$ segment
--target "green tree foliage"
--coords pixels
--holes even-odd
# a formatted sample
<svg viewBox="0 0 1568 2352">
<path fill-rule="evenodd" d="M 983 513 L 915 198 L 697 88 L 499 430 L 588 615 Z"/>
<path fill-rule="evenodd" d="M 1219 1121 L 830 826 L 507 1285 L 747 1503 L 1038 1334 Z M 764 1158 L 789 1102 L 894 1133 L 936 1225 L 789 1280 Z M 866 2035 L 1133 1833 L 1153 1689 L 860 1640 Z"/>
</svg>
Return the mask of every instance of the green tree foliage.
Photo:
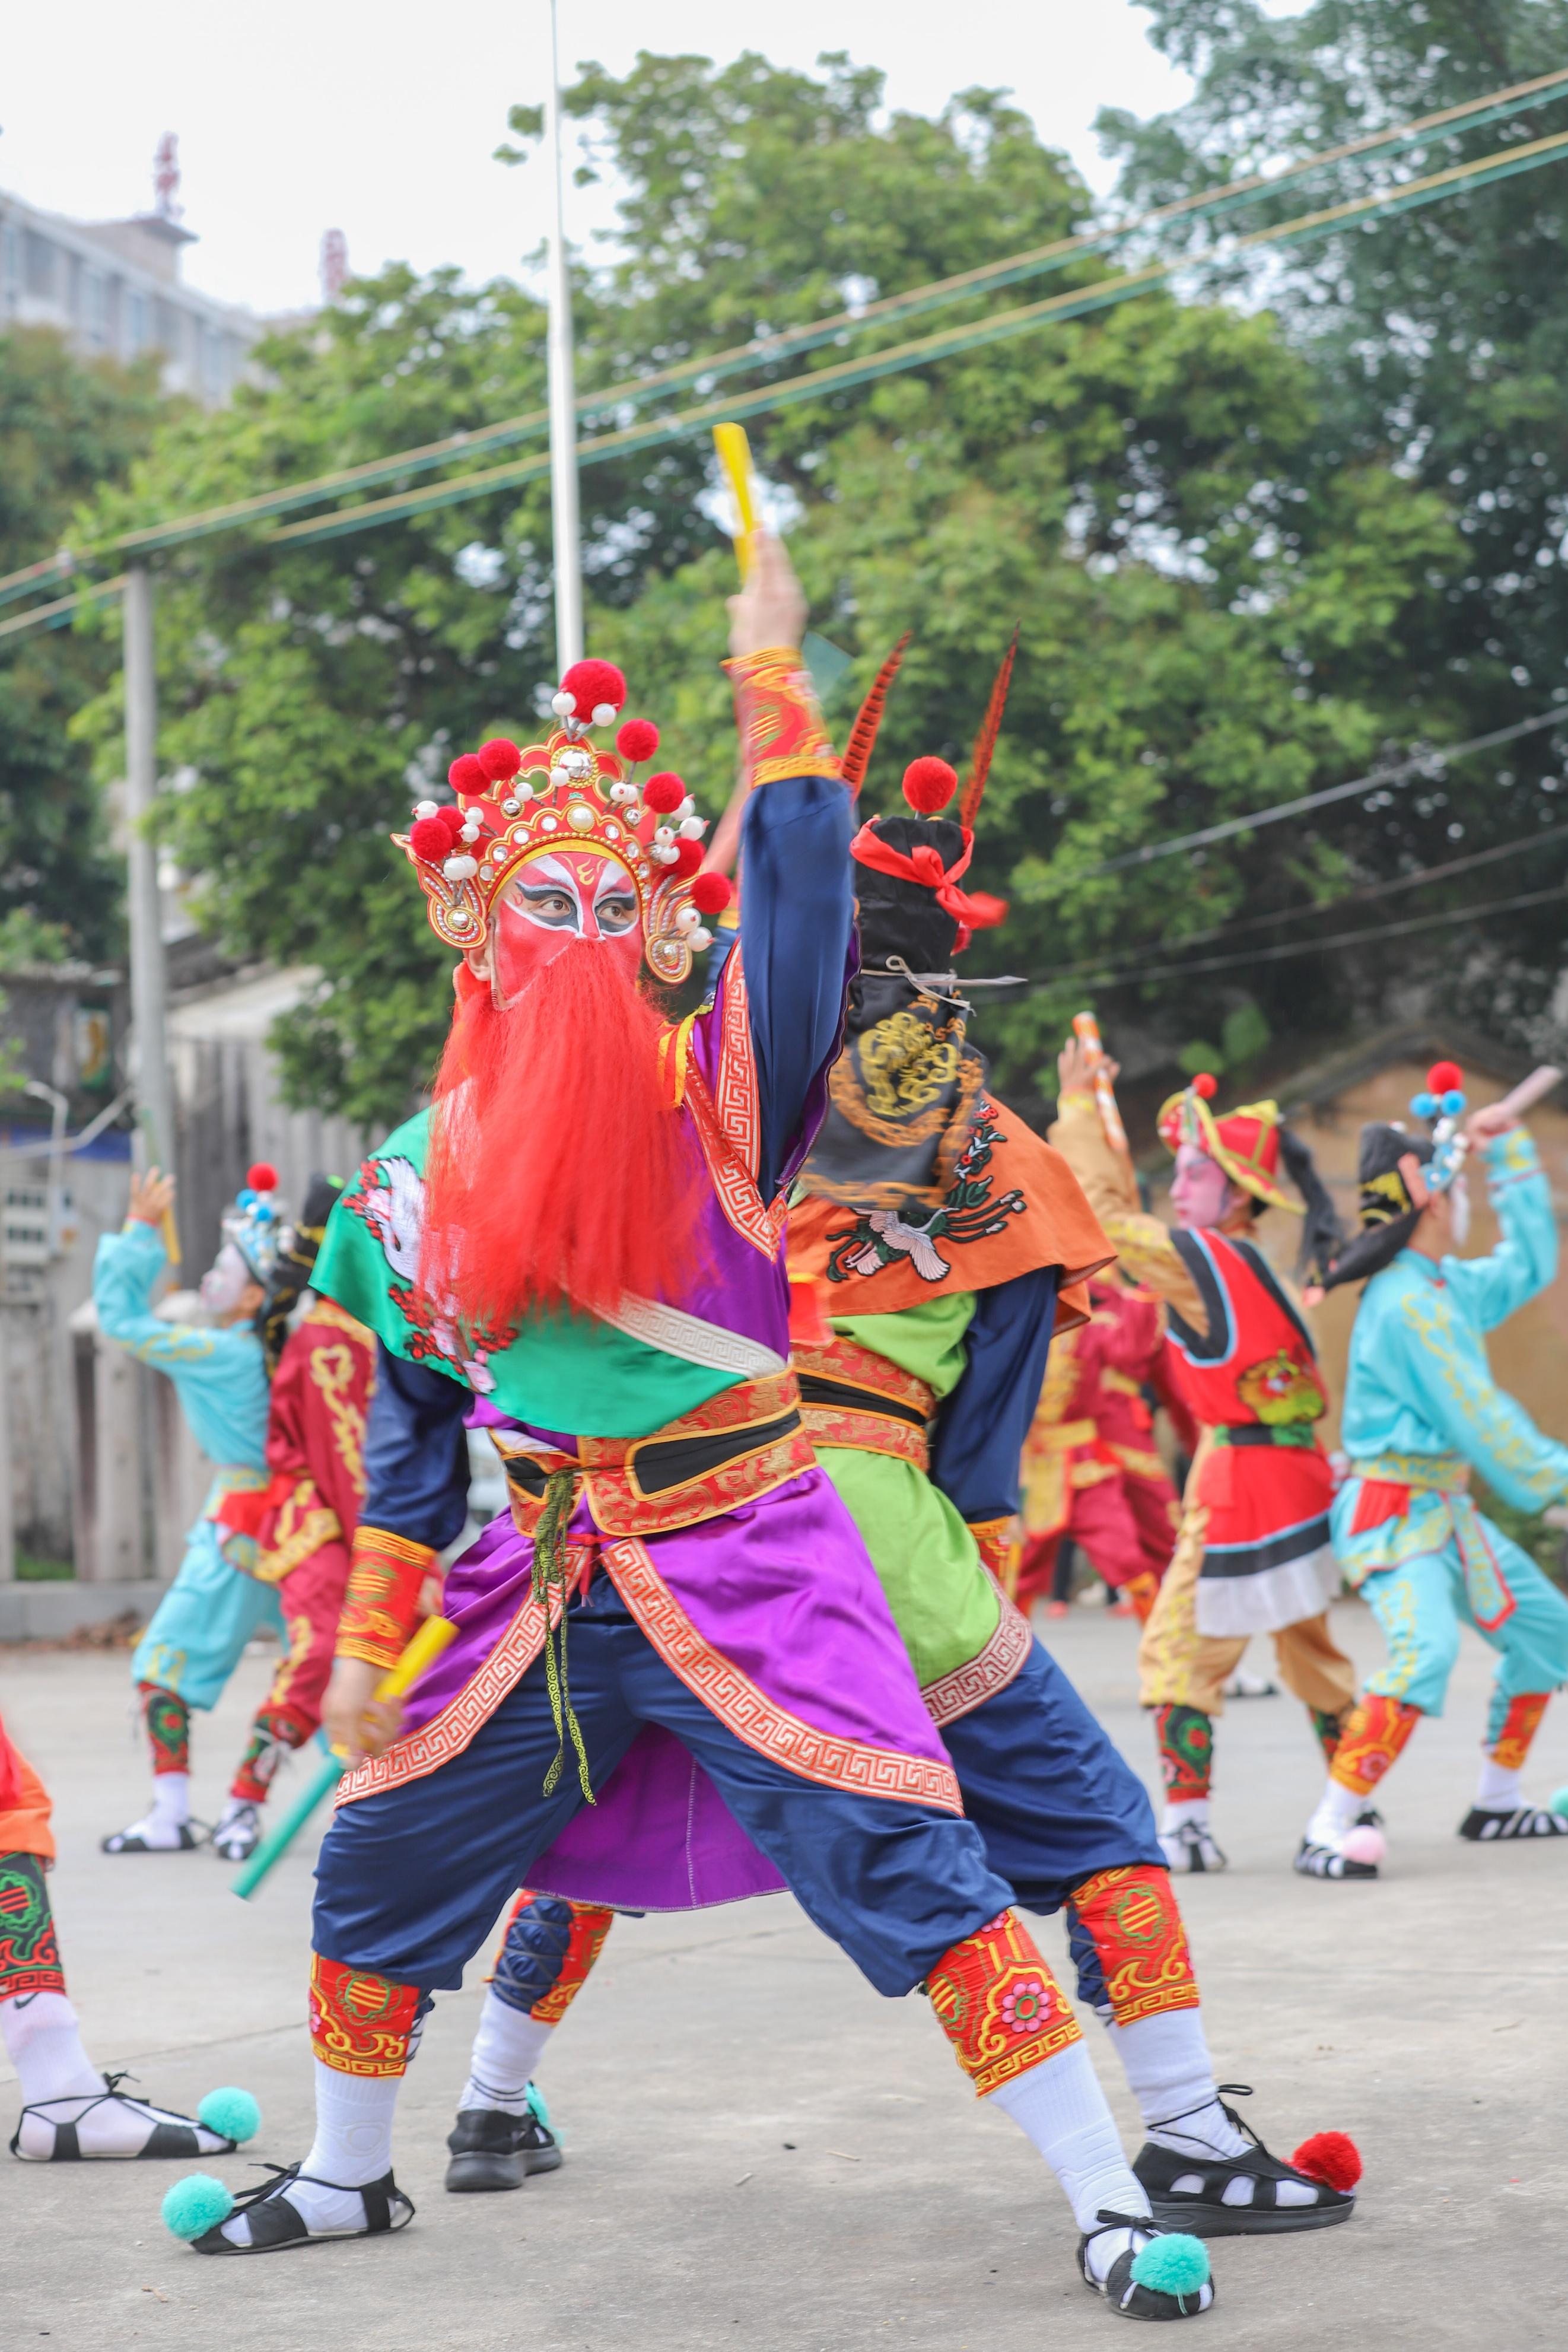
<svg viewBox="0 0 1568 2352">
<path fill-rule="evenodd" d="M 1568 577 L 1562 557 L 1568 507 L 1568 416 L 1561 392 L 1568 362 L 1568 167 L 1557 165 L 1279 254 L 1258 278 L 1290 344 L 1311 371 L 1319 412 L 1302 478 L 1339 466 L 1385 467 L 1453 509 L 1460 549 L 1435 593 L 1407 608 L 1398 634 L 1409 732 L 1452 740 L 1505 726 L 1568 698 Z M 1155 44 L 1197 81 L 1190 104 L 1148 124 L 1107 113 L 1099 126 L 1124 159 L 1122 198 L 1138 209 L 1396 122 L 1427 115 L 1559 68 L 1568 54 L 1568 5 L 1552 0 L 1322 0 L 1286 16 L 1252 0 L 1146 0 Z M 1437 791 L 1398 793 L 1324 826 L 1362 874 L 1393 873 L 1563 824 L 1563 739 L 1549 730 L 1452 771 Z M 1489 927 L 1482 953 L 1410 942 L 1396 961 L 1487 1029 L 1530 1030 L 1561 968 L 1564 917 L 1552 906 Z M 1402 157 L 1397 171 L 1409 176 L 1568 131 L 1568 99 L 1562 98 Z M 1448 887 L 1454 903 L 1542 887 L 1565 871 L 1556 845 Z M 1390 163 L 1374 156 L 1334 169 L 1334 197 L 1387 184 Z M 1280 219 L 1330 198 L 1325 181 L 1271 198 L 1256 217 Z"/>
<path fill-rule="evenodd" d="M 1342 780 L 1431 719 L 1414 649 L 1430 643 L 1461 548 L 1442 488 L 1413 484 L 1375 447 L 1333 448 L 1321 388 L 1267 315 L 1151 296 L 1106 313 L 790 408 L 752 428 L 759 466 L 788 515 L 816 627 L 855 656 L 840 719 L 900 631 L 916 631 L 868 785 L 868 805 L 892 806 L 904 761 L 924 751 L 962 759 L 1015 620 L 1025 636 L 973 878 L 1013 898 L 1013 922 L 976 947 L 977 967 L 1044 975 L 1080 960 L 1148 956 L 1239 911 L 1326 899 L 1358 870 L 1339 838 L 1281 826 L 1207 860 L 1097 877 L 1088 869 L 1149 839 Z M 551 686 L 548 499 L 542 483 L 315 548 L 234 536 L 168 558 L 160 596 L 163 758 L 187 782 L 171 809 L 181 859 L 206 880 L 212 920 L 234 949 L 319 966 L 322 987 L 282 1038 L 297 1092 L 369 1118 L 394 1114 L 429 1068 L 445 1020 L 444 967 L 388 831 L 459 750 L 498 728 L 527 736 Z M 616 247 L 579 281 L 580 381 L 599 386 L 1057 237 L 1089 215 L 1083 187 L 997 92 L 964 91 L 936 120 L 881 111 L 881 77 L 832 58 L 814 75 L 645 54 L 623 80 L 588 67 L 567 100 L 626 194 Z M 523 294 L 395 271 L 357 287 L 321 321 L 263 349 L 267 381 L 166 434 L 103 524 L 234 497 L 538 405 L 542 394 L 542 318 Z M 735 753 L 718 656 L 734 563 L 715 525 L 708 447 L 696 439 L 583 473 L 591 648 L 621 661 L 676 764 L 711 810 L 727 791 Z M 1012 1081 L 1032 1075 L 1083 990 L 1069 979 L 987 1017 L 985 1040 Z M 1220 1033 L 1237 995 L 1223 989 L 1177 1008 L 1152 991 L 1145 1015 L 1169 1041 Z M 1289 987 L 1248 983 L 1276 1035 L 1312 1025 Z"/>
<path fill-rule="evenodd" d="M 110 649 L 65 629 L 29 637 L 0 664 L 0 961 L 56 961 L 65 951 L 97 959 L 113 951 L 119 938 L 119 878 L 107 849 L 99 805 L 81 755 L 68 740 L 69 722 L 89 698 L 100 693 L 114 663 Z M 54 551 L 66 537 L 74 509 L 102 484 L 120 477 L 149 441 L 160 404 L 151 365 L 126 373 L 105 361 L 79 361 L 51 329 L 24 328 L 0 333 L 0 572 L 9 572 Z"/>
</svg>

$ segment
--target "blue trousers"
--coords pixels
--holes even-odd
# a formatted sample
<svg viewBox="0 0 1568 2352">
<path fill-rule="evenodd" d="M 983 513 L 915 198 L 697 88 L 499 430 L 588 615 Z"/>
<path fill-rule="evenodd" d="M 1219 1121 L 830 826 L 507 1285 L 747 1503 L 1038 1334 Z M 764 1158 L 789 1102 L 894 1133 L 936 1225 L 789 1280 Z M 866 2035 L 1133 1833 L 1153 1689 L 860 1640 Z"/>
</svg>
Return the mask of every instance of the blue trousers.
<svg viewBox="0 0 1568 2352">
<path fill-rule="evenodd" d="M 267 1623 L 287 1640 L 277 1591 L 233 1568 L 221 1553 L 215 1524 L 204 1518 L 192 1529 L 178 1574 L 163 1596 L 138 1643 L 131 1661 L 132 1684 L 151 1683 L 176 1693 L 190 1707 L 209 1711 L 219 1700 L 249 1640 Z"/>
<path fill-rule="evenodd" d="M 1009 1887 L 988 1867 L 980 1834 L 970 1822 L 914 1802 L 852 1794 L 802 1779 L 740 1742 L 664 1664 L 601 1572 L 586 1603 L 570 1611 L 570 1684 L 595 1788 L 603 1786 L 643 1725 L 658 1723 L 679 1738 L 713 1780 L 737 1822 L 784 1877 L 809 1915 L 887 1996 L 909 1993 L 946 1951 L 1009 1907 Z M 543 1779 L 558 1746 L 541 1657 L 461 1752 L 429 1774 L 341 1808 L 319 1852 L 313 1942 L 321 1956 L 426 1990 L 455 1990 L 504 1905 L 582 1801 L 571 1755 L 552 1796 L 543 1794 Z"/>
</svg>

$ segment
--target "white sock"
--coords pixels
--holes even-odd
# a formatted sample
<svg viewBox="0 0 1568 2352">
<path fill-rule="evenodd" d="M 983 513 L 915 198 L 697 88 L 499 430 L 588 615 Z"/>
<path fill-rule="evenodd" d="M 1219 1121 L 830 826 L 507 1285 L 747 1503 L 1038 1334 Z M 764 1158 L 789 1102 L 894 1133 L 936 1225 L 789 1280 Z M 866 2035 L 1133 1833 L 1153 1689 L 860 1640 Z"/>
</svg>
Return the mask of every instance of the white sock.
<svg viewBox="0 0 1568 2352">
<path fill-rule="evenodd" d="M 1009 2114 L 1056 2173 L 1082 2231 L 1093 2231 L 1102 2209 L 1131 2215 L 1148 2215 L 1148 2199 L 1130 2167 L 1085 2047 L 1080 2040 L 986 2095 L 990 2103 Z M 1128 2231 L 1106 2231 L 1091 2247 L 1090 2257 L 1096 2277 L 1103 2280 L 1121 2251 L 1142 2242 L 1141 2235 Z"/>
<path fill-rule="evenodd" d="M 1249 2145 L 1244 2135 L 1228 2120 L 1218 2097 L 1199 2008 L 1158 2013 L 1125 2025 L 1112 2024 L 1112 2038 L 1151 2138 L 1166 2147 L 1206 2151 L 1217 2158 L 1239 2156 Z M 1176 2129 L 1155 2128 L 1168 2119 L 1178 2119 Z"/>
<path fill-rule="evenodd" d="M 316 2137 L 300 2171 L 312 2179 L 291 2183 L 283 2193 L 316 2233 L 351 2232 L 364 2229 L 364 2204 L 354 2185 L 378 2180 L 391 2169 L 392 2125 L 402 2077 L 361 2077 L 343 2074 L 315 2058 Z M 249 2243 L 249 2219 L 242 2213 L 224 2225 L 224 2234 L 236 2244 Z M 322 2181 L 337 2185 L 326 2189 L 316 2184 Z"/>
<path fill-rule="evenodd" d="M 150 1848 L 169 1850 L 180 1847 L 182 1828 L 190 1819 L 189 1774 L 172 1772 L 154 1776 L 152 1802 L 144 1817 L 130 1824 L 122 1833 L 126 1837 L 141 1837 Z"/>
<path fill-rule="evenodd" d="M 459 2110 L 480 2107 L 518 2116 L 527 2111 L 527 2088 L 555 2027 L 504 2002 L 490 1987 L 486 1993 L 472 2051 L 470 2074 L 459 2102 Z"/>
<path fill-rule="evenodd" d="M 1208 1823 L 1209 1800 L 1205 1798 L 1165 1802 L 1160 1827 L 1163 1833 L 1173 1833 L 1189 1821 L 1207 1829 Z"/>
<path fill-rule="evenodd" d="M 1327 1780 L 1318 1804 L 1306 1827 L 1304 1836 L 1308 1843 L 1337 1850 L 1342 1844 L 1345 1834 L 1369 1802 L 1368 1795 L 1346 1788 L 1331 1775 Z"/>
<path fill-rule="evenodd" d="M 1478 1808 L 1493 1811 L 1515 1811 L 1523 1804 L 1521 1768 L 1507 1769 L 1497 1764 L 1490 1756 L 1484 1756 L 1475 1801 Z"/>
<path fill-rule="evenodd" d="M 17 2073 L 24 2105 L 101 2094 L 105 2086 L 102 2075 L 91 2064 L 80 2040 L 78 2018 L 70 2000 L 61 1992 L 47 1991 L 16 1998 L 0 2004 L 0 2028 L 7 2055 Z"/>
</svg>

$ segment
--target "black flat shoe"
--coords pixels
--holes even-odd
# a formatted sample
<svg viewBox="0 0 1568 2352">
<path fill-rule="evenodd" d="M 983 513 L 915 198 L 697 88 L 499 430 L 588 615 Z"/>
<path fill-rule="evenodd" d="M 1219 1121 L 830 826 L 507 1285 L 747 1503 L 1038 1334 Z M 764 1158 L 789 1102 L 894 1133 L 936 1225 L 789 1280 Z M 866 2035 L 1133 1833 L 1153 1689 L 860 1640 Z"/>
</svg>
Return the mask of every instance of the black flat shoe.
<svg viewBox="0 0 1568 2352">
<path fill-rule="evenodd" d="M 1154 2220 L 1102 2210 L 1097 2217 L 1099 2226 L 1081 2238 L 1077 2253 L 1082 2282 L 1121 2316 L 1147 2321 L 1170 2321 L 1196 2316 L 1213 2305 L 1215 2289 L 1204 2251 L 1188 2232 L 1170 2232 Z M 1094 2240 L 1113 2231 L 1134 2231 L 1145 2241 L 1141 2246 L 1122 2251 L 1103 2281 L 1096 2278 L 1089 2263 L 1088 2250 Z"/>
<path fill-rule="evenodd" d="M 372 2183 L 358 2185 L 333 2184 L 302 2173 L 298 2165 L 287 2168 L 268 2167 L 276 2178 L 237 2197 L 225 2221 L 241 2214 L 250 2222 L 250 2243 L 237 2245 L 224 2236 L 224 2222 L 218 2222 L 190 2242 L 198 2254 L 242 2256 L 390 2232 L 406 2227 L 415 2212 L 412 2200 L 398 2189 L 391 2170 Z M 360 2195 L 366 2216 L 362 2226 L 349 2229 L 314 2230 L 283 2193 L 297 2179 Z"/>
<path fill-rule="evenodd" d="M 1292 1862 L 1292 1869 L 1299 1874 L 1331 1880 L 1376 1880 L 1379 1875 L 1378 1864 L 1350 1860 L 1338 1848 L 1317 1843 L 1304 1838 Z"/>
<path fill-rule="evenodd" d="M 1145 2143 L 1132 2168 L 1146 2193 L 1157 2221 L 1199 2237 L 1297 2232 L 1330 2226 L 1349 2219 L 1355 2204 L 1354 2189 L 1333 2186 L 1325 2172 L 1359 2179 L 1360 2160 L 1352 2144 L 1338 2134 L 1317 2136 L 1328 2151 L 1322 2171 L 1315 2168 L 1315 2142 L 1309 2138 L 1294 2155 L 1314 2160 L 1311 2169 L 1274 2158 L 1248 2123 L 1222 2100 L 1223 2114 L 1252 2143 L 1245 2153 L 1230 2158 L 1176 2150 L 1152 2140 Z M 1288 2181 L 1313 2190 L 1312 2203 L 1280 2202 L 1278 2188 Z M 1247 2202 L 1226 2202 L 1225 2192 L 1229 2184 L 1242 2179 L 1254 2184 Z M 1226 2084 L 1224 2090 L 1245 2095 L 1247 2086 Z M 1184 2119 L 1178 2116 L 1158 2128 L 1173 2128 Z"/>
<path fill-rule="evenodd" d="M 1554 1838 L 1568 1835 L 1568 1819 L 1545 1808 L 1528 1807 L 1497 1810 L 1472 1807 L 1458 1828 L 1458 1836 L 1470 1842 L 1494 1842 Z"/>
<path fill-rule="evenodd" d="M 179 1843 L 174 1845 L 152 1845 L 135 1830 L 128 1830 L 110 1833 L 100 1840 L 100 1851 L 108 1854 L 135 1854 L 171 1853 L 195 1850 L 205 1842 L 209 1834 L 204 1826 L 189 1820 L 180 1825 Z"/>
<path fill-rule="evenodd" d="M 446 2142 L 453 2156 L 445 2175 L 445 2189 L 456 2193 L 475 2193 L 519 2189 L 530 2175 L 559 2169 L 563 2159 L 559 2144 L 532 2107 L 520 2116 L 481 2108 L 461 2109 Z"/>
</svg>

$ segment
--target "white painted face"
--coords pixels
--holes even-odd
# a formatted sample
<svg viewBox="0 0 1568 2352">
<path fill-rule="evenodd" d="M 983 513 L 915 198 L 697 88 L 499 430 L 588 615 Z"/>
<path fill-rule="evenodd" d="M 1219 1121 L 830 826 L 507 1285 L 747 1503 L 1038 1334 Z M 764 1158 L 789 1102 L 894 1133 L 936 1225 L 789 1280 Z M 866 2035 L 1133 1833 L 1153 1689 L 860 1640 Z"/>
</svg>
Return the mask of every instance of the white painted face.
<svg viewBox="0 0 1568 2352">
<path fill-rule="evenodd" d="M 198 1292 L 204 1305 L 215 1318 L 232 1314 L 237 1307 L 246 1289 L 254 1278 L 239 1249 L 231 1242 L 225 1242 L 213 1265 L 202 1278 Z"/>
</svg>

